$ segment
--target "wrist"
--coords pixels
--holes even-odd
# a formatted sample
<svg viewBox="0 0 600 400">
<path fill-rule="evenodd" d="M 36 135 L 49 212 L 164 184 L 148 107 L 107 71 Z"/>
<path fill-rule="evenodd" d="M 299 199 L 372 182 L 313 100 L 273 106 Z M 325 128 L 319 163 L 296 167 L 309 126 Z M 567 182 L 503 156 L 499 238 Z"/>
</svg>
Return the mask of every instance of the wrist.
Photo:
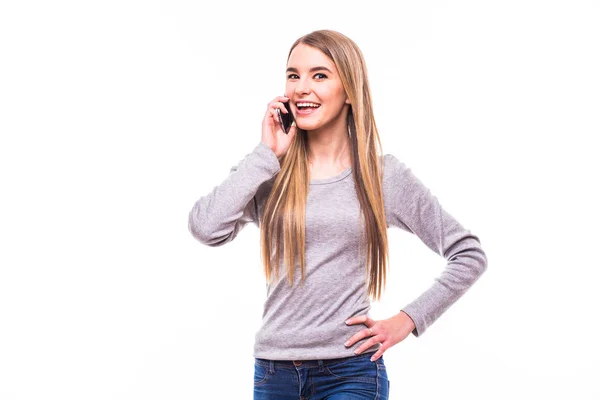
<svg viewBox="0 0 600 400">
<path fill-rule="evenodd" d="M 416 325 L 414 321 L 406 312 L 402 311 L 400 311 L 397 316 L 402 321 L 404 325 L 405 325 L 411 328 L 409 332 L 412 332 L 416 327 Z"/>
</svg>

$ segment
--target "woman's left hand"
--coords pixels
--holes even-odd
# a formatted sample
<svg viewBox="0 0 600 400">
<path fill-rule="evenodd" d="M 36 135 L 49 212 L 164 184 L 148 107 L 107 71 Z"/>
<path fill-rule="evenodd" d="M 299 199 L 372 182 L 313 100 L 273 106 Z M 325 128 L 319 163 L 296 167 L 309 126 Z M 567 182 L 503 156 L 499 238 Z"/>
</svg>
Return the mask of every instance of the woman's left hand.
<svg viewBox="0 0 600 400">
<path fill-rule="evenodd" d="M 381 348 L 371 357 L 371 361 L 375 361 L 389 348 L 402 341 L 415 329 L 415 325 L 413 321 L 405 312 L 401 311 L 400 313 L 388 319 L 376 321 L 365 315 L 361 315 L 347 319 L 346 324 L 351 325 L 360 323 L 366 325 L 365 329 L 360 331 L 351 337 L 345 344 L 346 347 L 350 347 L 355 343 L 363 338 L 370 337 L 355 350 L 355 354 L 360 354 L 365 350 L 378 343 L 382 344 Z"/>
</svg>

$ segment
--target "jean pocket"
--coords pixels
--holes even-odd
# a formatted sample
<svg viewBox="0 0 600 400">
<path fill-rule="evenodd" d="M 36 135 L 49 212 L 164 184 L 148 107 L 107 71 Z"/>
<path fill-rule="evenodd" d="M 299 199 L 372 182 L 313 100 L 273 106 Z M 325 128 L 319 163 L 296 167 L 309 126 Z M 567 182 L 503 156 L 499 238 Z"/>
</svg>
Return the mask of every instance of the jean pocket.
<svg viewBox="0 0 600 400">
<path fill-rule="evenodd" d="M 349 360 L 329 364 L 325 366 L 325 371 L 331 376 L 342 381 L 353 381 L 367 383 L 377 384 L 378 373 L 378 369 L 375 362 L 370 361 L 370 354 L 368 357 L 362 356 L 357 356 Z"/>
<path fill-rule="evenodd" d="M 267 381 L 268 377 L 268 369 L 264 366 L 255 361 L 254 368 L 254 384 L 255 386 L 264 384 Z"/>
</svg>

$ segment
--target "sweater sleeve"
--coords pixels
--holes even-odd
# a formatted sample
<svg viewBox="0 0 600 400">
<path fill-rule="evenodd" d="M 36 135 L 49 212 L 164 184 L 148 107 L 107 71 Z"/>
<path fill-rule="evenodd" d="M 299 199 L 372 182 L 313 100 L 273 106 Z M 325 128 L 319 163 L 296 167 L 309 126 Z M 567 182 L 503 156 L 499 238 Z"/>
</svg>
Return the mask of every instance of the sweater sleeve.
<svg viewBox="0 0 600 400">
<path fill-rule="evenodd" d="M 384 201 L 386 205 L 388 225 L 396 226 L 418 236 L 426 246 L 447 260 L 447 264 L 443 272 L 434 279 L 434 283 L 417 298 L 401 309 L 415 322 L 414 336 L 418 337 L 471 287 L 487 268 L 487 257 L 481 247 L 479 238 L 466 229 L 461 224 L 442 208 L 438 200 L 424 184 L 412 173 L 411 169 L 392 155 L 387 154 L 384 176 Z"/>
<path fill-rule="evenodd" d="M 275 176 L 280 170 L 280 163 L 274 152 L 262 141 L 235 166 L 231 168 L 229 175 L 221 184 L 217 186 L 209 193 L 197 200 L 190 211 L 188 221 L 188 229 L 197 240 L 206 245 L 213 247 L 221 246 L 233 240 L 244 226 L 250 222 L 258 223 L 258 205 L 257 194 L 262 188 L 266 189 L 265 183 Z"/>
</svg>

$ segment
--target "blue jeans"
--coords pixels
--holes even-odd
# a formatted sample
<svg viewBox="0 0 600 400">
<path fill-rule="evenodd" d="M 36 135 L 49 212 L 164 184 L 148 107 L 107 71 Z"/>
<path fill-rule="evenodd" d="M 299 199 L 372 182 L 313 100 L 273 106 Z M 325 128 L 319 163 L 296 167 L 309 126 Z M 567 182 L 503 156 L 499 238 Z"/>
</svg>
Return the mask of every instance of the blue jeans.
<svg viewBox="0 0 600 400">
<path fill-rule="evenodd" d="M 354 356 L 334 359 L 291 361 L 284 361 L 255 358 L 254 377 L 254 400 L 319 400 L 323 399 L 332 400 L 388 400 L 390 386 L 385 367 L 383 356 L 372 362 L 369 358 L 376 352 L 368 352 Z"/>
</svg>

